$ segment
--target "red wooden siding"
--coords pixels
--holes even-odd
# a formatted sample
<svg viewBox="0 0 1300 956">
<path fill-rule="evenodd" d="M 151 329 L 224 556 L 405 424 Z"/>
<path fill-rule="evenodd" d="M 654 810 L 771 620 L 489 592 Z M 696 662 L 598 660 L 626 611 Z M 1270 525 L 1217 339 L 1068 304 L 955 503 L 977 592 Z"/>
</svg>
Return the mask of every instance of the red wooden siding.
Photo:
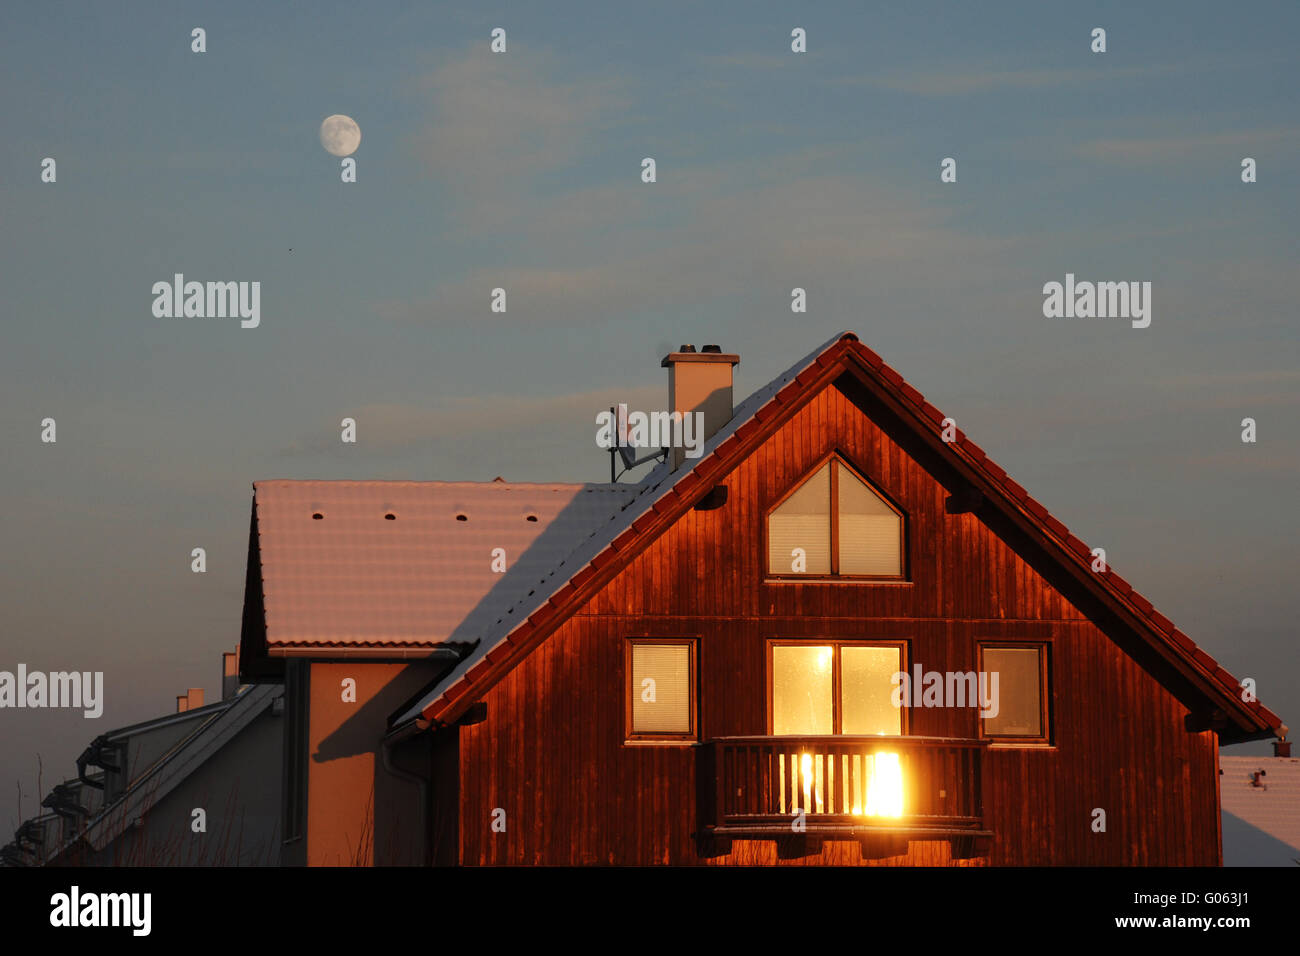
<svg viewBox="0 0 1300 956">
<path fill-rule="evenodd" d="M 1219 857 L 1215 736 L 1183 730 L 1184 706 L 972 514 L 946 514 L 947 490 L 837 388 L 826 388 L 726 478 L 728 502 L 717 510 L 689 512 L 486 695 L 487 721 L 438 734 L 459 734 L 459 860 L 464 863 L 704 863 L 1039 864 L 1215 864 Z M 1023 639 L 1049 642 L 1053 747 L 993 747 L 985 754 L 985 826 L 995 833 L 987 857 L 953 861 L 949 842 L 913 841 L 909 850 L 863 847 L 852 841 L 827 841 L 807 856 L 791 856 L 772 840 L 736 840 L 723 856 L 702 856 L 693 837 L 700 827 L 696 747 L 624 744 L 624 640 L 635 636 L 697 637 L 700 737 L 766 734 L 765 640 L 781 637 L 905 640 L 908 660 L 934 670 L 975 670 L 978 641 Z M 908 583 L 766 582 L 761 520 L 767 509 L 825 455 L 836 450 L 907 512 Z M 942 737 L 978 737 L 977 710 L 916 708 L 911 713 L 910 733 Z M 1106 810 L 1107 832 L 1092 832 L 1093 808 Z M 506 810 L 506 831 L 492 832 L 495 808 Z"/>
</svg>

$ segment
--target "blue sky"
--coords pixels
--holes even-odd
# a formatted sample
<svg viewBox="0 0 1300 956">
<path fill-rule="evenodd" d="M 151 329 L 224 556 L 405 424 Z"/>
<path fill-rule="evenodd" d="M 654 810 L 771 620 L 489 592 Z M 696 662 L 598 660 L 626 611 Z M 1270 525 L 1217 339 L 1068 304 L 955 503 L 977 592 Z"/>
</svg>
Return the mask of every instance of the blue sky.
<svg viewBox="0 0 1300 956">
<path fill-rule="evenodd" d="M 1294 639 L 1300 362 L 1295 309 L 1298 123 L 1295 4 L 797 4 L 495 4 L 464 11 L 445 4 L 22 4 L 0 14 L 2 321 L 0 325 L 1 668 L 105 670 L 107 702 L 98 722 L 51 711 L 0 713 L 0 781 L 22 780 L 30 813 L 39 751 L 47 789 L 94 734 L 165 712 L 176 693 L 198 684 L 217 694 L 218 655 L 237 641 L 252 480 L 271 477 L 604 480 L 608 462 L 594 444 L 594 412 L 619 399 L 647 408 L 667 390 L 659 358 L 681 342 L 716 342 L 742 355 L 736 387 L 743 396 L 838 330 L 854 329 L 1024 485 L 1236 675 L 1257 677 L 1262 700 L 1293 723 L 1300 706 Z M 244 331 L 236 320 L 154 319 L 150 286 L 178 271 L 195 280 L 261 280 L 262 326 Z M 1043 318 L 1041 287 L 1070 271 L 1082 279 L 1152 281 L 1153 324 Z M 331 113 L 351 114 L 362 127 L 357 183 L 344 185 L 316 130 Z M 359 445 L 337 442 L 340 418 L 359 420 Z M 791 287 L 808 289 L 809 314 L 789 313 Z M 509 312 L 488 312 L 492 287 L 508 288 Z M 193 546 L 208 549 L 209 573 L 189 573 Z M 40 444 L 39 421 L 57 418 L 58 444 Z M 809 53 L 789 53 L 792 27 L 807 29 Z M 939 161 L 957 158 L 958 183 L 939 183 Z M 1258 444 L 1239 441 L 1242 417 L 1258 419 Z M 507 29 L 508 53 L 489 53 L 489 31 Z M 1259 182 L 1240 182 L 1241 157 L 1258 160 Z M 659 182 L 640 183 L 642 157 L 656 158 Z M 57 159 L 58 183 L 39 182 L 43 157 Z M 208 53 L 190 52 L 192 27 L 206 28 Z M 1108 52 L 1089 52 L 1094 26 L 1107 29 Z M 7 782 L 3 821 L 19 812 Z"/>
</svg>

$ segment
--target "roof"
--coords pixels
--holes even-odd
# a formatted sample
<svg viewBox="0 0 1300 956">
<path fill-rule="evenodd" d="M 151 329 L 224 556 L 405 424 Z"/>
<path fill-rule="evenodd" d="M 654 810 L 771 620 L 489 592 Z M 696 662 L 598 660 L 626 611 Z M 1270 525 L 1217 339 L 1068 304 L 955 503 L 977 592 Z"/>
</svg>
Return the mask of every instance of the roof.
<svg viewBox="0 0 1300 956">
<path fill-rule="evenodd" d="M 1224 716 L 1217 727 L 1225 743 L 1284 734 L 1282 720 L 1257 701 L 1241 701 L 1238 681 L 1180 631 L 1112 569 L 1093 573 L 1091 549 L 1015 482 L 958 428 L 955 442 L 942 441 L 944 415 L 850 331 L 831 338 L 736 407 L 731 421 L 705 443 L 702 455 L 673 471 L 668 461 L 653 469 L 638 485 L 635 499 L 567 557 L 563 565 L 553 568 L 488 631 L 472 651 L 442 676 L 418 702 L 395 717 L 395 726 L 416 720 L 424 724 L 451 722 L 600 588 L 815 394 L 845 373 L 853 374 L 1008 517 L 1041 544 L 1065 570 L 1177 670 Z"/>
<path fill-rule="evenodd" d="M 254 483 L 255 553 L 249 559 L 260 563 L 266 646 L 425 646 L 478 640 L 511 607 L 528 598 L 538 580 L 558 568 L 581 541 L 601 531 L 636 493 L 633 485 L 481 482 L 319 481 L 274 480 Z M 494 570 L 495 549 L 501 549 L 505 572 Z"/>
<path fill-rule="evenodd" d="M 174 724 L 185 723 L 206 718 L 225 709 L 230 703 L 229 699 L 222 699 L 194 708 L 167 714 L 163 716 L 112 730 L 102 735 L 103 740 L 114 742 L 148 731 L 154 730 Z"/>
<path fill-rule="evenodd" d="M 96 851 L 112 842 L 137 818 L 147 815 L 154 806 L 224 746 L 283 694 L 283 688 L 275 685 L 244 685 L 234 696 L 197 708 L 121 727 L 103 734 L 98 740 L 116 742 L 165 727 L 190 722 L 195 724 L 148 766 L 140 769 L 127 783 L 126 789 L 110 803 L 94 806 L 84 825 L 73 838 L 62 844 L 46 846 L 38 863 L 47 863 L 84 839 Z M 67 779 L 61 786 L 98 801 L 101 791 L 86 792 L 81 777 Z M 58 814 L 48 813 L 27 822 L 58 822 Z M 87 778 L 102 782 L 106 775 L 101 769 L 85 773 Z"/>
<path fill-rule="evenodd" d="M 1290 848 L 1277 848 L 1280 853 L 1261 847 L 1251 854 L 1257 845 L 1244 834 L 1231 841 L 1228 836 L 1235 831 L 1225 824 L 1224 852 L 1226 865 L 1233 855 L 1230 850 L 1239 851 L 1243 859 L 1233 862 L 1262 864 L 1266 859 L 1289 865 L 1300 861 L 1300 758 L 1275 757 L 1228 756 L 1220 755 L 1220 786 L 1222 811 Z M 1254 783 L 1256 771 L 1264 771 L 1257 787 Z"/>
<path fill-rule="evenodd" d="M 104 807 L 89 820 L 77 839 L 85 840 L 95 850 L 101 849 L 119 836 L 135 819 L 144 816 L 166 796 L 236 736 L 284 693 L 281 685 L 243 685 L 237 694 L 214 705 L 201 723 L 151 765 L 131 780 L 128 788 L 118 799 Z M 156 722 L 134 725 L 131 729 L 135 732 L 165 723 L 166 717 Z M 125 734 L 115 732 L 107 736 L 114 738 Z"/>
</svg>

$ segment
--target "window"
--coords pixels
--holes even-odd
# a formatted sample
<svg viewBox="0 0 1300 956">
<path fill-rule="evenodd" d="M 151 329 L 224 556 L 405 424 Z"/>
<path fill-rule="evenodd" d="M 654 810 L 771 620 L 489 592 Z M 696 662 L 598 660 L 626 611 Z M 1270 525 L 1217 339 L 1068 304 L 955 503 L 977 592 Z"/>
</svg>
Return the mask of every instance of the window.
<svg viewBox="0 0 1300 956">
<path fill-rule="evenodd" d="M 768 574 L 783 577 L 901 578 L 903 574 L 903 515 L 838 456 L 832 456 L 774 507 L 767 517 Z"/>
<path fill-rule="evenodd" d="M 626 692 L 626 715 L 627 735 L 629 740 L 694 740 L 696 736 L 695 672 L 696 668 L 695 643 L 693 639 L 633 639 L 628 641 L 625 661 L 628 680 Z"/>
<path fill-rule="evenodd" d="M 843 642 L 775 641 L 770 643 L 769 672 L 771 676 L 771 733 L 775 735 L 900 735 L 903 731 L 903 709 L 894 706 L 894 674 L 904 670 L 904 652 L 902 643 L 872 644 Z"/>
<path fill-rule="evenodd" d="M 996 714 L 982 717 L 983 735 L 1012 742 L 1045 743 L 1050 741 L 1050 717 L 1048 707 L 1048 689 L 1047 647 L 1042 644 L 983 644 L 980 648 L 980 669 L 990 675 L 988 679 L 992 686 L 993 674 L 997 674 Z"/>
</svg>

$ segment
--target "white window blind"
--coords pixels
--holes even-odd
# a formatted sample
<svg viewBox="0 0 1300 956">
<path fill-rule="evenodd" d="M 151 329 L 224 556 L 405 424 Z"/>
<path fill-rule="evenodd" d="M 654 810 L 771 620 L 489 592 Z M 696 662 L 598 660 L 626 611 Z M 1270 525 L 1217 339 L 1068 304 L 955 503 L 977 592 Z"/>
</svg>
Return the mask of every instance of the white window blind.
<svg viewBox="0 0 1300 956">
<path fill-rule="evenodd" d="M 830 463 L 820 469 L 772 513 L 769 520 L 769 569 L 772 574 L 830 574 Z M 795 565 L 794 549 L 802 549 L 806 557 L 802 566 Z"/>
<path fill-rule="evenodd" d="M 847 468 L 840 467 L 838 474 L 839 573 L 851 575 L 900 575 L 902 571 L 901 548 L 901 517 Z"/>
<path fill-rule="evenodd" d="M 775 575 L 831 575 L 901 577 L 903 573 L 903 518 L 883 498 L 839 460 L 833 458 L 820 468 L 771 513 L 768 520 L 768 572 Z M 832 522 L 838 535 L 837 553 L 831 554 Z M 839 488 L 832 502 L 832 486 Z"/>
<path fill-rule="evenodd" d="M 690 646 L 686 644 L 655 644 L 638 642 L 632 645 L 632 732 L 639 734 L 689 734 L 691 730 L 690 697 Z"/>
</svg>

